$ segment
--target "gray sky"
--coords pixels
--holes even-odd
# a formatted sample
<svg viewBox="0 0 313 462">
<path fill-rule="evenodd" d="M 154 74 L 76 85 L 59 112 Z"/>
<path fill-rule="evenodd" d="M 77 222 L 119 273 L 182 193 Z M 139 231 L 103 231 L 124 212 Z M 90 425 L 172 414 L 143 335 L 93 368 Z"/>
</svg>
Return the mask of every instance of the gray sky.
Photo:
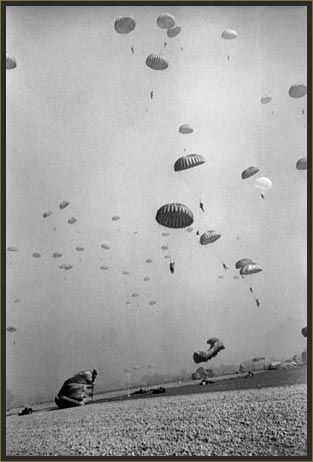
<svg viewBox="0 0 313 462">
<path fill-rule="evenodd" d="M 141 367 L 133 379 L 149 372 L 147 365 L 154 362 L 156 372 L 195 370 L 192 353 L 205 348 L 208 337 L 215 336 L 222 338 L 227 348 L 207 365 L 237 363 L 258 354 L 279 358 L 301 352 L 306 345 L 300 329 L 306 324 L 306 172 L 295 170 L 296 160 L 307 155 L 305 115 L 307 98 L 291 99 L 287 93 L 292 83 L 306 82 L 306 7 L 197 7 L 103 6 L 91 7 L 11 6 L 7 8 L 7 51 L 17 58 L 17 68 L 7 72 L 7 245 L 17 246 L 18 253 L 7 252 L 7 323 L 17 326 L 17 333 L 7 335 L 7 387 L 20 399 L 32 399 L 47 392 L 53 397 L 67 377 L 79 370 L 96 367 L 100 387 L 125 381 L 124 369 L 137 364 Z M 210 246 L 200 246 L 197 234 L 163 228 L 154 220 L 157 209 L 167 202 L 181 202 L 191 208 L 195 217 L 194 230 L 216 229 L 223 237 Z M 257 309 L 246 280 L 233 280 L 235 261 L 248 256 L 261 265 L 264 271 L 252 277 L 253 287 L 262 305 Z M 174 172 L 173 163 L 186 152 L 204 155 L 206 164 L 180 173 Z M 172 40 L 156 24 L 157 16 L 165 11 L 173 14 L 183 31 Z M 130 14 L 136 18 L 136 29 L 128 35 L 117 34 L 113 28 L 116 16 Z M 170 63 L 166 71 L 153 71 L 144 64 L 149 53 L 165 53 Z M 253 182 L 262 175 L 271 178 L 273 186 L 263 201 Z M 261 168 L 258 175 L 243 181 L 240 172 L 253 164 Z M 228 27 L 237 30 L 237 40 L 223 40 L 220 33 Z M 177 128 L 186 122 L 195 129 L 192 135 L 181 135 Z M 171 275 L 164 254 L 175 257 L 175 273 Z M 273 99 L 268 105 L 259 104 L 261 97 L 270 93 Z M 62 263 L 74 265 L 72 270 L 66 272 L 57 267 Z M 219 260 L 224 261 L 233 270 L 224 274 Z M 64 211 L 57 206 L 65 199 L 71 203 Z M 61 260 L 52 258 L 53 251 L 63 253 Z M 49 209 L 55 213 L 44 220 L 42 214 Z M 41 252 L 42 259 L 32 259 L 32 252 Z M 73 215 L 78 220 L 73 226 L 66 222 Z M 204 202 L 205 214 L 199 208 L 199 197 Z M 100 247 L 104 242 L 111 247 L 107 251 Z M 169 251 L 161 251 L 162 244 L 169 245 Z M 102 264 L 110 268 L 105 271 L 99 270 Z M 120 220 L 112 221 L 113 215 L 120 215 Z M 76 245 L 86 249 L 77 253 Z"/>
</svg>

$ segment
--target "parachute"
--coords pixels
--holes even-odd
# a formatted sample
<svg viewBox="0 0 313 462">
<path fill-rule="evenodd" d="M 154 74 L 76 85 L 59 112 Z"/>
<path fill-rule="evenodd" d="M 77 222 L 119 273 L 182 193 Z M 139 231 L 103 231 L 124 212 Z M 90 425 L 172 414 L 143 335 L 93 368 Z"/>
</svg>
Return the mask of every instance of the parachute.
<svg viewBox="0 0 313 462">
<path fill-rule="evenodd" d="M 150 305 L 152 306 L 156 304 L 156 301 L 152 300 L 149 302 L 149 306 Z"/>
<path fill-rule="evenodd" d="M 244 276 L 250 275 L 252 274 L 256 274 L 262 271 L 263 270 L 261 266 L 256 264 L 248 264 L 240 268 L 240 274 Z"/>
<path fill-rule="evenodd" d="M 270 189 L 271 189 L 272 185 L 272 183 L 270 179 L 266 177 L 259 177 L 255 182 L 255 187 L 260 190 L 262 191 L 261 196 L 263 198 L 264 198 L 263 193 L 264 193 Z"/>
<path fill-rule="evenodd" d="M 107 270 L 110 268 L 108 267 L 104 265 L 103 265 L 99 268 L 102 270 Z"/>
<path fill-rule="evenodd" d="M 162 233 L 162 236 L 169 236 L 170 234 L 166 232 Z"/>
<path fill-rule="evenodd" d="M 150 277 L 144 277 L 144 281 L 149 281 L 150 279 Z"/>
<path fill-rule="evenodd" d="M 269 103 L 272 99 L 272 97 L 268 95 L 264 96 L 261 98 L 261 104 L 265 104 Z"/>
<path fill-rule="evenodd" d="M 161 249 L 165 251 L 166 250 L 168 250 L 168 246 L 164 245 L 163 246 L 162 244 Z"/>
<path fill-rule="evenodd" d="M 17 332 L 17 328 L 11 325 L 9 326 L 8 326 L 6 330 L 11 333 L 15 332 L 16 330 Z"/>
<path fill-rule="evenodd" d="M 107 249 L 107 250 L 111 248 L 106 244 L 102 244 L 101 247 L 101 248 L 106 249 Z"/>
<path fill-rule="evenodd" d="M 222 32 L 221 37 L 224 39 L 233 39 L 237 38 L 237 32 L 235 30 L 229 29 L 227 29 Z"/>
<path fill-rule="evenodd" d="M 296 164 L 296 169 L 299 170 L 307 170 L 307 158 L 302 158 L 298 160 Z"/>
<path fill-rule="evenodd" d="M 191 154 L 180 158 L 175 162 L 174 166 L 174 170 L 176 171 L 180 171 L 195 167 L 204 163 L 205 163 L 205 160 L 203 156 L 196 154 Z"/>
<path fill-rule="evenodd" d="M 15 247 L 11 246 L 9 246 L 8 248 L 7 246 L 7 251 L 16 252 L 19 250 Z"/>
<path fill-rule="evenodd" d="M 179 34 L 181 31 L 181 27 L 177 25 L 176 26 L 169 28 L 168 28 L 167 32 L 167 36 L 170 38 L 172 38 Z"/>
<path fill-rule="evenodd" d="M 40 253 L 34 252 L 32 255 L 33 258 L 41 258 L 41 254 Z"/>
<path fill-rule="evenodd" d="M 259 168 L 257 167 L 250 167 L 246 169 L 241 173 L 241 175 L 242 179 L 246 179 L 250 177 L 259 172 Z"/>
<path fill-rule="evenodd" d="M 82 247 L 77 246 L 76 249 L 76 251 L 83 251 L 86 250 Z"/>
<path fill-rule="evenodd" d="M 304 327 L 304 329 L 303 327 L 301 331 L 303 336 L 306 337 L 307 337 L 307 326 Z"/>
<path fill-rule="evenodd" d="M 208 232 L 202 234 L 200 238 L 200 244 L 203 245 L 211 244 L 212 243 L 219 239 L 222 236 L 219 234 L 217 234 L 217 232 L 213 230 L 206 231 Z"/>
<path fill-rule="evenodd" d="M 167 58 L 163 55 L 154 54 L 150 54 L 147 58 L 146 61 L 146 65 L 152 69 L 155 70 L 165 70 L 168 66 L 168 62 Z"/>
<path fill-rule="evenodd" d="M 45 218 L 51 216 L 53 213 L 53 211 L 48 211 L 44 213 L 43 214 L 43 218 Z"/>
<path fill-rule="evenodd" d="M 174 27 L 175 25 L 175 20 L 174 16 L 168 13 L 164 13 L 160 15 L 159 15 L 157 19 L 157 24 L 160 28 L 165 29 L 169 29 Z"/>
<path fill-rule="evenodd" d="M 253 362 L 264 361 L 265 361 L 265 357 L 254 357 L 252 360 Z"/>
<path fill-rule="evenodd" d="M 236 269 L 240 269 L 249 264 L 254 264 L 254 263 L 251 259 L 247 258 L 243 258 L 243 259 L 237 261 L 235 265 Z"/>
<path fill-rule="evenodd" d="M 117 215 L 116 215 L 112 217 L 112 221 L 116 221 L 120 219 L 121 218 Z"/>
<path fill-rule="evenodd" d="M 13 56 L 10 56 L 7 52 L 6 55 L 6 70 L 10 70 L 16 68 L 17 65 L 16 60 Z"/>
<path fill-rule="evenodd" d="M 225 349 L 223 342 L 219 339 L 215 337 L 214 337 L 207 340 L 207 344 L 211 345 L 210 346 L 209 351 L 208 349 L 207 353 L 200 351 L 195 352 L 193 355 L 193 359 L 195 363 L 206 362 L 216 356 L 221 350 Z"/>
<path fill-rule="evenodd" d="M 165 255 L 164 257 L 165 259 L 169 259 L 172 257 L 169 255 Z"/>
<path fill-rule="evenodd" d="M 73 268 L 73 265 L 63 264 L 62 263 L 59 267 L 60 269 L 69 270 Z"/>
<path fill-rule="evenodd" d="M 152 263 L 152 259 L 148 258 L 147 260 L 146 258 L 146 263 Z"/>
<path fill-rule="evenodd" d="M 93 397 L 94 382 L 98 372 L 94 369 L 87 371 L 82 371 L 76 374 L 72 377 L 66 380 L 63 385 L 55 399 L 56 404 L 60 408 L 64 408 L 84 405 L 89 403 L 92 401 Z"/>
<path fill-rule="evenodd" d="M 179 127 L 179 133 L 184 134 L 189 134 L 193 133 L 193 129 L 188 125 L 190 124 L 184 124 Z"/>
<path fill-rule="evenodd" d="M 68 223 L 71 224 L 75 224 L 77 221 L 78 220 L 74 217 L 72 217 L 68 219 Z"/>
<path fill-rule="evenodd" d="M 156 220 L 160 225 L 165 226 L 171 228 L 183 228 L 188 227 L 192 224 L 194 220 L 192 212 L 188 207 L 182 204 L 178 203 L 169 203 L 159 208 L 156 215 Z"/>
<path fill-rule="evenodd" d="M 115 20 L 114 27 L 115 31 L 121 34 L 127 34 L 134 30 L 136 25 L 135 19 L 133 17 L 129 16 L 120 16 Z"/>
<path fill-rule="evenodd" d="M 194 228 L 191 227 L 187 228 L 187 232 L 189 232 L 189 233 L 193 231 L 193 229 Z"/>
<path fill-rule="evenodd" d="M 137 297 L 140 295 L 138 293 L 134 292 L 133 294 L 132 292 L 132 297 Z"/>
<path fill-rule="evenodd" d="M 307 86 L 303 84 L 293 84 L 289 89 L 289 96 L 293 98 L 300 98 L 306 95 L 307 93 Z"/>
<path fill-rule="evenodd" d="M 65 208 L 69 205 L 69 202 L 67 201 L 62 201 L 59 205 L 59 207 L 61 210 Z"/>
<path fill-rule="evenodd" d="M 54 252 L 53 255 L 54 258 L 58 258 L 62 257 L 62 254 L 57 252 Z"/>
</svg>

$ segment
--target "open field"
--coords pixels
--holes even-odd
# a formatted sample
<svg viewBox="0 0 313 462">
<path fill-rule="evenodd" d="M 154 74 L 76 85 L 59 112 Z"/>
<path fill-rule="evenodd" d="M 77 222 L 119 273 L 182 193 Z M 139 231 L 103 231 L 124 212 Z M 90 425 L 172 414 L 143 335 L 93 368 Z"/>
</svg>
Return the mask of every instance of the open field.
<svg viewBox="0 0 313 462">
<path fill-rule="evenodd" d="M 307 414 L 307 394 L 305 368 L 298 368 L 287 371 L 274 371 L 256 375 L 251 379 L 238 379 L 222 381 L 211 385 L 218 387 L 236 385 L 237 380 L 245 384 L 249 382 L 255 388 L 218 391 L 207 393 L 211 386 L 187 385 L 185 390 L 181 387 L 170 388 L 165 395 L 156 396 L 152 399 L 138 398 L 105 403 L 97 402 L 92 405 L 52 412 L 44 411 L 21 417 L 14 415 L 7 417 L 7 445 L 6 454 L 12 456 L 143 456 L 242 456 L 246 455 L 265 456 L 306 456 Z"/>
</svg>

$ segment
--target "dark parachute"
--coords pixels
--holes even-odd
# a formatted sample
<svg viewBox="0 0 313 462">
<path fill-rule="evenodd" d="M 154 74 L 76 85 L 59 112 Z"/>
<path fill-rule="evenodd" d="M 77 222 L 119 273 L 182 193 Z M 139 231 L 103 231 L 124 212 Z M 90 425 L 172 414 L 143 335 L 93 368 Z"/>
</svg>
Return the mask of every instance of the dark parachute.
<svg viewBox="0 0 313 462">
<path fill-rule="evenodd" d="M 175 162 L 174 167 L 174 171 L 180 171 L 192 168 L 200 165 L 206 162 L 203 156 L 196 154 L 189 154 L 191 155 L 184 156 L 180 158 Z"/>
<path fill-rule="evenodd" d="M 146 65 L 152 69 L 155 70 L 165 70 L 168 66 L 168 62 L 167 58 L 163 55 L 155 54 L 151 54 L 147 57 L 146 61 Z"/>
<path fill-rule="evenodd" d="M 121 16 L 116 19 L 114 25 L 114 30 L 120 34 L 127 34 L 134 30 L 136 25 L 135 19 L 133 17 L 124 15 L 126 16 Z"/>
<path fill-rule="evenodd" d="M 158 210 L 156 216 L 156 220 L 160 225 L 165 226 L 171 228 L 183 228 L 188 227 L 192 224 L 194 220 L 192 212 L 188 207 L 182 204 L 178 203 L 171 203 L 163 206 Z"/>
<path fill-rule="evenodd" d="M 69 202 L 68 201 L 64 201 L 60 203 L 59 206 L 59 207 L 61 210 L 65 208 L 69 205 Z"/>
<path fill-rule="evenodd" d="M 210 230 L 205 233 L 202 234 L 200 238 L 200 244 L 203 245 L 211 244 L 212 243 L 219 239 L 222 236 L 213 230 Z"/>
<path fill-rule="evenodd" d="M 169 29 L 174 27 L 175 25 L 175 20 L 174 16 L 168 13 L 162 13 L 164 14 L 160 14 L 157 19 L 157 24 L 160 28 L 165 29 Z"/>
<path fill-rule="evenodd" d="M 254 263 L 251 259 L 247 258 L 243 258 L 243 259 L 238 260 L 235 265 L 236 269 L 240 269 L 245 266 L 249 264 L 253 264 Z"/>
<path fill-rule="evenodd" d="M 242 179 L 246 179 L 250 177 L 259 172 L 259 168 L 257 167 L 253 167 L 253 166 L 244 170 L 241 174 Z"/>
<path fill-rule="evenodd" d="M 304 329 L 303 327 L 301 331 L 303 336 L 306 337 L 307 337 L 307 326 L 304 327 Z"/>
<path fill-rule="evenodd" d="M 296 164 L 296 169 L 299 170 L 307 170 L 307 158 L 302 158 L 298 160 Z"/>
<path fill-rule="evenodd" d="M 98 372 L 94 369 L 87 371 L 81 371 L 65 381 L 63 385 L 55 399 L 56 404 L 59 408 L 63 408 L 77 406 L 81 406 L 89 403 L 92 401 L 93 397 L 94 382 Z"/>
</svg>

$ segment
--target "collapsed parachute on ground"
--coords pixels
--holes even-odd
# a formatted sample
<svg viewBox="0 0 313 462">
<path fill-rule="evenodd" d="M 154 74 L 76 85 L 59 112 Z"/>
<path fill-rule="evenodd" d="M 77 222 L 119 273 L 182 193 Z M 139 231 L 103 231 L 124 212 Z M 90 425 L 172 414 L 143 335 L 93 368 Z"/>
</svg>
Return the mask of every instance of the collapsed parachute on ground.
<svg viewBox="0 0 313 462">
<path fill-rule="evenodd" d="M 221 37 L 224 39 L 233 39 L 237 38 L 237 32 L 235 30 L 229 29 L 227 29 L 222 32 Z"/>
<path fill-rule="evenodd" d="M 33 258 L 41 258 L 41 254 L 40 253 L 34 252 L 32 255 Z"/>
<path fill-rule="evenodd" d="M 18 250 L 16 247 L 10 246 L 8 248 L 7 246 L 7 251 L 13 252 L 17 252 Z"/>
<path fill-rule="evenodd" d="M 193 133 L 193 129 L 191 128 L 189 124 L 184 124 L 179 127 L 179 133 L 184 134 L 189 134 Z"/>
<path fill-rule="evenodd" d="M 303 336 L 306 337 L 307 337 L 307 326 L 304 327 L 304 329 L 303 327 L 301 331 Z"/>
<path fill-rule="evenodd" d="M 175 25 L 177 26 L 172 27 L 167 30 L 167 36 L 170 38 L 172 38 L 179 34 L 181 31 L 181 27 L 179 25 Z"/>
<path fill-rule="evenodd" d="M 53 211 L 48 211 L 43 213 L 43 218 L 45 218 L 51 216 L 53 213 Z"/>
<path fill-rule="evenodd" d="M 62 254 L 57 252 L 54 252 L 53 255 L 54 258 L 58 258 L 62 257 Z"/>
<path fill-rule="evenodd" d="M 134 18 L 130 16 L 121 16 L 116 19 L 114 25 L 114 30 L 120 34 L 127 34 L 131 32 L 135 29 L 136 23 Z"/>
<path fill-rule="evenodd" d="M 306 95 L 307 93 L 307 86 L 303 84 L 293 84 L 289 89 L 289 96 L 293 98 L 300 98 Z"/>
<path fill-rule="evenodd" d="M 94 382 L 97 375 L 95 368 L 94 370 L 84 371 L 79 372 L 70 378 L 65 381 L 62 387 L 54 400 L 59 408 L 64 408 L 77 406 L 81 406 L 89 403 L 92 401 L 93 397 Z"/>
<path fill-rule="evenodd" d="M 11 333 L 15 332 L 16 330 L 17 332 L 17 328 L 11 325 L 9 326 L 8 326 L 6 330 Z"/>
<path fill-rule="evenodd" d="M 65 208 L 69 205 L 69 202 L 67 201 L 62 201 L 59 205 L 59 207 L 61 210 Z"/>
<path fill-rule="evenodd" d="M 236 269 L 240 269 L 249 264 L 254 264 L 254 263 L 251 259 L 247 258 L 243 258 L 243 259 L 238 260 L 235 265 Z"/>
<path fill-rule="evenodd" d="M 250 275 L 252 274 L 256 274 L 262 271 L 263 270 L 261 266 L 256 264 L 248 264 L 240 268 L 240 274 L 244 276 Z"/>
<path fill-rule="evenodd" d="M 200 244 L 203 245 L 207 245 L 213 243 L 221 237 L 221 235 L 217 233 L 217 232 L 213 230 L 210 230 L 205 233 L 202 234 L 200 238 Z"/>
<path fill-rule="evenodd" d="M 76 247 L 76 251 L 80 251 L 79 252 L 86 250 L 82 247 L 78 246 Z"/>
<path fill-rule="evenodd" d="M 203 156 L 196 154 L 189 154 L 191 155 L 184 156 L 180 158 L 175 162 L 174 166 L 174 170 L 176 171 L 180 171 L 192 168 L 202 164 L 206 162 Z"/>
<path fill-rule="evenodd" d="M 167 58 L 163 55 L 155 54 L 151 54 L 147 57 L 146 61 L 146 65 L 150 68 L 154 70 L 165 70 L 168 66 L 168 62 Z"/>
<path fill-rule="evenodd" d="M 10 56 L 7 52 L 6 55 L 6 70 L 10 70 L 13 69 L 17 67 L 16 59 L 12 56 Z"/>
<path fill-rule="evenodd" d="M 298 160 L 296 164 L 296 169 L 299 170 L 307 170 L 307 158 L 302 158 Z"/>
<path fill-rule="evenodd" d="M 159 208 L 156 215 L 156 220 L 160 225 L 165 226 L 171 228 L 183 228 L 188 227 L 192 224 L 194 220 L 192 212 L 188 207 L 182 204 L 178 203 L 169 203 Z"/>
<path fill-rule="evenodd" d="M 269 103 L 272 99 L 272 97 L 268 95 L 264 96 L 261 98 L 261 104 L 265 104 Z"/>
<path fill-rule="evenodd" d="M 174 16 L 168 13 L 162 13 L 164 14 L 160 14 L 157 19 L 157 24 L 160 28 L 165 29 L 169 29 L 175 26 L 175 20 Z"/>
<path fill-rule="evenodd" d="M 116 221 L 120 219 L 121 218 L 117 215 L 116 215 L 112 217 L 112 221 Z"/>
<path fill-rule="evenodd" d="M 201 351 L 198 351 L 193 354 L 193 359 L 195 363 L 206 362 L 216 356 L 221 350 L 225 349 L 225 347 L 222 341 L 215 337 L 208 339 L 207 343 L 210 345 L 210 349 L 206 353 Z"/>
<path fill-rule="evenodd" d="M 257 167 L 253 167 L 253 166 L 244 170 L 241 174 L 242 179 L 246 179 L 254 175 L 259 172 L 259 168 Z"/>
</svg>

